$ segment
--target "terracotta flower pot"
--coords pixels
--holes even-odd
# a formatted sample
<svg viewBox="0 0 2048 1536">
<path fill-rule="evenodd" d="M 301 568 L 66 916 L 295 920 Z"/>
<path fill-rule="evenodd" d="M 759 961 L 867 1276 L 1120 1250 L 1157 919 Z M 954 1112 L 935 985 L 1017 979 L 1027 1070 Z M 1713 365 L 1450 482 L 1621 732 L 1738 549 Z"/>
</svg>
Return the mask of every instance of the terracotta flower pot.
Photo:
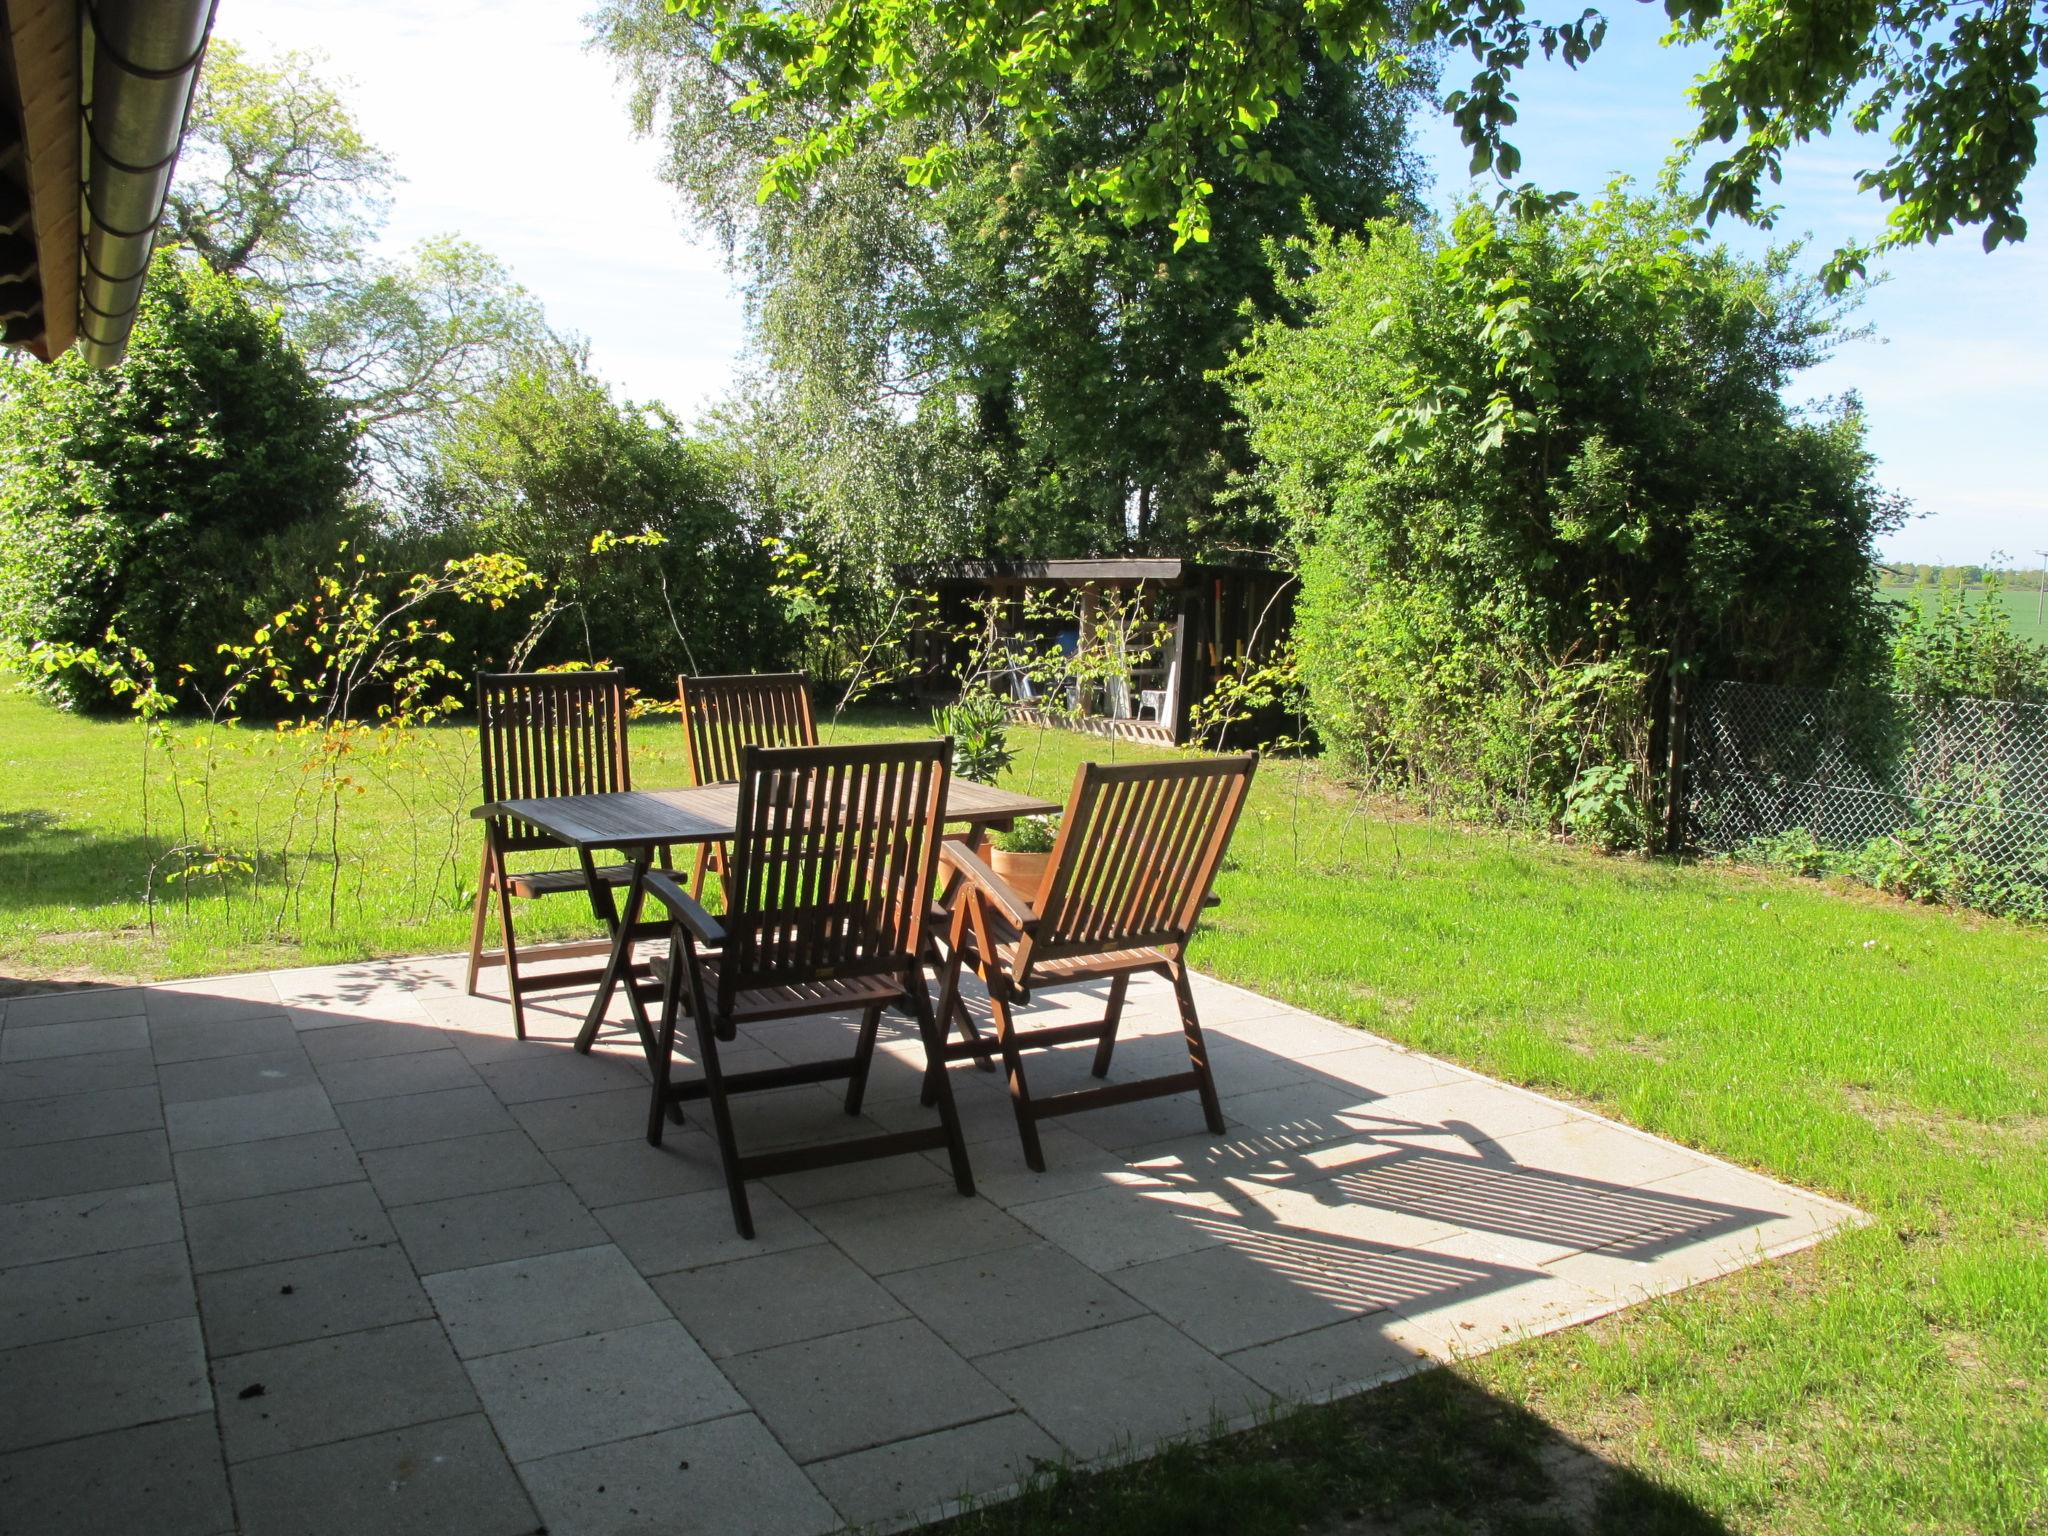
<svg viewBox="0 0 2048 1536">
<path fill-rule="evenodd" d="M 987 858 L 993 871 L 1019 894 L 1029 900 L 1035 901 L 1045 877 L 1052 855 L 1048 852 L 1024 853 L 994 848 Z"/>
</svg>

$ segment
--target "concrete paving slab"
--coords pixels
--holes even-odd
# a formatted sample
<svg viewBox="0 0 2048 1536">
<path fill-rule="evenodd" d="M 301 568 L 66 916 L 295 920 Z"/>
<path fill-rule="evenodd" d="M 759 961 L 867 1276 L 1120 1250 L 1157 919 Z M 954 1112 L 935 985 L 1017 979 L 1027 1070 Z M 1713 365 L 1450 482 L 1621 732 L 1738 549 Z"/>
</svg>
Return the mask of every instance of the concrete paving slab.
<svg viewBox="0 0 2048 1536">
<path fill-rule="evenodd" d="M 1231 1213 L 1228 1203 L 1212 1191 L 1199 1188 L 1176 1188 L 1128 1175 L 1123 1181 L 1083 1192 L 1014 1206 L 1010 1214 L 1096 1271 L 1109 1272 L 1131 1265 L 1187 1253 L 1222 1241 L 1223 1221 Z"/>
<path fill-rule="evenodd" d="M 186 1207 L 359 1181 L 365 1172 L 351 1142 L 339 1128 L 299 1135 L 178 1152 L 174 1160 L 180 1199 Z"/>
<path fill-rule="evenodd" d="M 654 1289 L 715 1360 L 905 1317 L 906 1309 L 892 1294 L 836 1248 L 824 1243 L 658 1276 L 652 1283 Z"/>
<path fill-rule="evenodd" d="M 72 1095 L 0 1102 L 0 1149 L 9 1150 L 161 1128 L 165 1122 L 158 1092 L 153 1084 L 93 1094 L 84 1098 Z"/>
<path fill-rule="evenodd" d="M 169 1105 L 163 1113 L 174 1153 L 334 1130 L 339 1122 L 325 1092 L 316 1086 L 298 1086 L 279 1091 Z"/>
<path fill-rule="evenodd" d="M 186 1213 L 186 1228 L 195 1271 L 200 1274 L 354 1248 L 388 1244 L 394 1240 L 392 1225 L 367 1182 L 360 1181 L 200 1206 Z"/>
<path fill-rule="evenodd" d="M 215 1360 L 212 1374 L 226 1455 L 230 1464 L 473 1412 L 478 1401 L 438 1322 L 424 1320 L 306 1341 Z"/>
<path fill-rule="evenodd" d="M 512 1107 L 511 1114 L 544 1152 L 631 1139 L 645 1134 L 651 1091 L 650 1086 L 596 1089 L 574 1095 L 521 1103 Z"/>
<path fill-rule="evenodd" d="M 326 1063 L 318 1071 L 332 1101 L 338 1105 L 360 1101 L 481 1087 L 483 1082 L 460 1052 L 450 1049 L 383 1055 Z"/>
<path fill-rule="evenodd" d="M 212 1407 L 198 1319 L 187 1317 L 15 1348 L 0 1354 L 0 1380 L 8 1385 L 0 1395 L 0 1451 L 18 1450 L 206 1411 Z"/>
<path fill-rule="evenodd" d="M 199 1302 L 210 1354 L 219 1357 L 434 1317 L 434 1311 L 402 1250 L 395 1243 L 294 1258 L 199 1277 Z"/>
<path fill-rule="evenodd" d="M 646 1096 L 651 1091 L 644 1058 L 614 1053 L 583 1056 L 563 1047 L 539 1055 L 527 1051 L 511 1057 L 482 1063 L 475 1069 L 483 1081 L 508 1105 L 584 1095 L 603 1088 L 635 1090 Z"/>
<path fill-rule="evenodd" d="M 452 1536 L 534 1536 L 540 1521 L 483 1415 L 473 1414 L 235 1465 L 231 1474 L 243 1536 Z"/>
<path fill-rule="evenodd" d="M 402 1019 L 374 1018 L 300 1030 L 300 1043 L 310 1059 L 322 1067 L 392 1055 L 448 1050 L 454 1047 L 454 1037 L 437 1027 Z"/>
<path fill-rule="evenodd" d="M 390 1216 L 421 1276 L 600 1244 L 606 1233 L 563 1183 L 547 1183 L 401 1207 Z"/>
<path fill-rule="evenodd" d="M 1063 1251 L 1045 1242 L 1032 1243 L 883 1276 L 883 1282 L 912 1315 L 922 1320 L 964 1356 L 973 1357 L 1092 1328 L 1142 1314 L 1146 1307 Z"/>
<path fill-rule="evenodd" d="M 962 1197 L 950 1181 L 943 1184 L 877 1195 L 820 1206 L 806 1212 L 811 1223 L 871 1274 L 880 1275 L 1032 1242 L 1032 1230 L 988 1202 Z"/>
<path fill-rule="evenodd" d="M 9 1264 L 29 1264 L 178 1241 L 184 1236 L 174 1185 L 162 1183 L 49 1197 L 0 1207 L 0 1254 Z"/>
<path fill-rule="evenodd" d="M 150 1086 L 158 1080 L 153 1054 L 145 1048 L 130 1048 L 84 1054 L 42 1057 L 9 1063 L 4 1076 L 0 1076 L 0 1103 L 26 1099 L 50 1099 L 64 1096 Z M 90 1118 L 90 1112 L 81 1110 L 82 1118 Z"/>
<path fill-rule="evenodd" d="M 981 1358 L 977 1364 L 1074 1457 L 1095 1458 L 1149 1445 L 1160 1439 L 1207 1430 L 1214 1418 L 1233 1419 L 1267 1402 L 1268 1393 L 1160 1319 L 1147 1316 Z"/>
<path fill-rule="evenodd" d="M 754 1410 L 800 1463 L 836 1457 L 888 1442 L 1010 1412 L 1013 1404 L 992 1383 L 919 1321 L 903 1319 L 732 1357 L 722 1365 Z"/>
<path fill-rule="evenodd" d="M 218 1536 L 233 1529 L 234 1515 L 214 1417 L 208 1412 L 76 1439 L 0 1457 L 0 1536 L 138 1536 Z"/>
<path fill-rule="evenodd" d="M 168 1242 L 0 1270 L 0 1350 L 191 1316 L 196 1310 L 191 1272 L 183 1242 Z"/>
<path fill-rule="evenodd" d="M 28 1027 L 11 1025 L 0 1040 L 0 1062 L 15 1063 L 150 1048 L 149 1026 L 141 1016 L 118 1016 Z"/>
<path fill-rule="evenodd" d="M 667 1320 L 492 1355 L 468 1362 L 469 1372 L 508 1453 L 516 1463 L 644 1435 L 738 1412 L 746 1406 L 731 1384 L 678 1322 Z"/>
<path fill-rule="evenodd" d="M 715 1143 L 700 1129 L 670 1126 L 666 1129 L 661 1147 L 650 1146 L 641 1135 L 622 1141 L 556 1149 L 544 1156 L 591 1209 L 724 1187 Z"/>
<path fill-rule="evenodd" d="M 11 1148 L 0 1160 L 0 1205 L 120 1187 L 169 1182 L 173 1172 L 168 1140 L 160 1128 L 35 1146 Z"/>
<path fill-rule="evenodd" d="M 387 1208 L 557 1181 L 557 1173 L 521 1130 L 513 1129 L 363 1152 L 362 1165 Z"/>
<path fill-rule="evenodd" d="M 126 1016 L 141 1016 L 144 1012 L 145 988 L 88 987 L 17 996 L 7 1002 L 4 1020 L 8 1029 L 35 1027 L 52 1024 Z"/>
<path fill-rule="evenodd" d="M 810 1476 L 851 1526 L 901 1522 L 906 1514 L 934 1514 L 968 1494 L 1025 1480 L 1040 1464 L 1057 1464 L 1066 1458 L 1059 1445 L 1025 1415 L 1012 1413 L 899 1441 L 809 1465 Z"/>
<path fill-rule="evenodd" d="M 157 1068 L 157 1079 L 165 1105 L 170 1105 L 319 1086 L 312 1064 L 295 1044 L 289 1049 L 239 1055 L 223 1059 L 169 1063 Z"/>
<path fill-rule="evenodd" d="M 953 1173 L 941 1154 L 937 1161 L 918 1154 L 883 1158 L 771 1177 L 763 1183 L 793 1207 L 800 1210 L 868 1197 L 885 1196 L 915 1190 L 921 1191 L 954 1190 Z"/>
<path fill-rule="evenodd" d="M 149 1021 L 150 1043 L 159 1065 L 297 1048 L 297 1037 L 289 1019 L 274 1007 L 243 1013 L 238 1003 L 220 1014 L 197 1014 L 175 1009 L 168 1017 L 152 1008 Z"/>
<path fill-rule="evenodd" d="M 1361 1390 L 1395 1380 L 1435 1363 L 1424 1350 L 1389 1333 L 1399 1322 L 1399 1313 L 1377 1312 L 1225 1355 L 1226 1364 L 1270 1391 L 1277 1401 L 1291 1402 L 1328 1397 Z"/>
<path fill-rule="evenodd" d="M 749 1189 L 749 1203 L 756 1234 L 752 1240 L 740 1238 L 734 1228 L 727 1193 L 722 1187 L 691 1194 L 609 1207 L 595 1213 L 607 1232 L 643 1274 L 651 1276 L 823 1242 L 823 1235 L 771 1191 L 757 1186 Z"/>
<path fill-rule="evenodd" d="M 552 1536 L 606 1536 L 684 1528 L 733 1536 L 819 1536 L 839 1529 L 841 1520 L 753 1414 L 737 1415 L 528 1462 L 519 1469 Z"/>
<path fill-rule="evenodd" d="M 470 1359 L 669 1318 L 669 1309 L 614 1245 L 604 1244 L 432 1275 L 424 1283 L 460 1357 Z"/>
<path fill-rule="evenodd" d="M 421 1144 L 515 1129 L 515 1123 L 490 1091 L 479 1084 L 434 1092 L 354 1102 L 339 1107 L 340 1122 L 359 1151 L 368 1152 L 390 1147 Z"/>
</svg>

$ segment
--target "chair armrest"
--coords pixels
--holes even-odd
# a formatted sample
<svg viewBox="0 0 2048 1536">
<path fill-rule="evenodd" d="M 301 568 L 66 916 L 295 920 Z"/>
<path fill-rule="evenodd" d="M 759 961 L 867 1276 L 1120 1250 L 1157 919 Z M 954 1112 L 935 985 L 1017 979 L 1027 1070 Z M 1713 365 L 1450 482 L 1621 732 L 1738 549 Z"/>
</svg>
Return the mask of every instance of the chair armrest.
<svg viewBox="0 0 2048 1536">
<path fill-rule="evenodd" d="M 1038 920 L 1030 908 L 989 866 L 964 843 L 958 840 L 947 840 L 941 844 L 941 858 L 946 865 L 961 875 L 993 904 L 1002 918 L 1021 932 L 1029 932 Z"/>
<path fill-rule="evenodd" d="M 723 945 L 726 936 L 721 925 L 696 899 L 688 894 L 670 873 L 650 867 L 643 877 L 646 888 L 662 901 L 676 921 L 690 929 L 693 937 L 708 948 Z"/>
</svg>

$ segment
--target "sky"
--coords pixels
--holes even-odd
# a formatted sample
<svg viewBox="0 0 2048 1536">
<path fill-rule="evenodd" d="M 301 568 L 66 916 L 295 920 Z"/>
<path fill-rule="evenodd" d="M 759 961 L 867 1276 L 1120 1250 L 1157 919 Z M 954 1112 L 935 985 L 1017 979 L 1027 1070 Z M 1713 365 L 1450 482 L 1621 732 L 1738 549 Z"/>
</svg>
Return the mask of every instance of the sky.
<svg viewBox="0 0 2048 1536">
<path fill-rule="evenodd" d="M 395 252 L 428 235 L 458 232 L 499 256 L 543 303 L 554 326 L 588 338 L 595 367 L 623 393 L 694 417 L 726 394 L 745 346 L 742 300 L 713 241 L 689 227 L 657 173 L 656 146 L 635 138 L 610 62 L 587 51 L 580 0 L 356 0 L 220 0 L 217 33 L 263 52 L 291 48 L 324 53 L 369 137 L 392 155 L 402 176 L 382 241 Z M 2048 540 L 2048 434 L 2038 420 L 2048 380 L 2048 239 L 1987 255 L 1968 231 L 1937 246 L 1891 256 L 1856 319 L 1876 336 L 1848 344 L 1798 384 L 1800 400 L 1856 392 L 1864 401 L 1881 480 L 1912 499 L 1918 515 L 1883 545 L 1887 559 L 1971 564 L 2002 552 L 2033 566 Z M 1658 45 L 1662 7 L 1614 7 L 1608 44 L 1580 71 L 1541 65 L 1523 76 L 1517 141 L 1529 180 L 1590 195 L 1624 172 L 1650 184 L 1688 119 L 1683 92 L 1699 61 Z M 1883 208 L 1850 180 L 1879 147 L 1845 135 L 1798 152 L 1776 197 L 1785 210 L 1774 236 L 1725 225 L 1715 231 L 1742 250 L 1810 234 L 1814 261 L 1844 238 L 1876 232 Z M 1434 201 L 1445 206 L 1466 188 L 1466 155 L 1446 118 L 1419 121 L 1417 140 L 1435 172 Z"/>
</svg>

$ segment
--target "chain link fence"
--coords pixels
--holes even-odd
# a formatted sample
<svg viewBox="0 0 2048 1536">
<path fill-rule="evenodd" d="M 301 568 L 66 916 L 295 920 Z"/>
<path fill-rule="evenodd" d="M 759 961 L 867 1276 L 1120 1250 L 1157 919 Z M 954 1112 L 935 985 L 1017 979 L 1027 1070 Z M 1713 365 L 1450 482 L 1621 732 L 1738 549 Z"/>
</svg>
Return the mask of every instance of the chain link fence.
<svg viewBox="0 0 2048 1536">
<path fill-rule="evenodd" d="M 1977 699 L 1889 699 L 1876 704 L 1843 693 L 1721 682 L 1701 689 L 1691 708 L 1685 801 L 1687 841 L 1694 847 L 1815 873 L 1845 873 L 1905 895 L 2039 921 L 2048 920 L 2048 707 Z"/>
</svg>

